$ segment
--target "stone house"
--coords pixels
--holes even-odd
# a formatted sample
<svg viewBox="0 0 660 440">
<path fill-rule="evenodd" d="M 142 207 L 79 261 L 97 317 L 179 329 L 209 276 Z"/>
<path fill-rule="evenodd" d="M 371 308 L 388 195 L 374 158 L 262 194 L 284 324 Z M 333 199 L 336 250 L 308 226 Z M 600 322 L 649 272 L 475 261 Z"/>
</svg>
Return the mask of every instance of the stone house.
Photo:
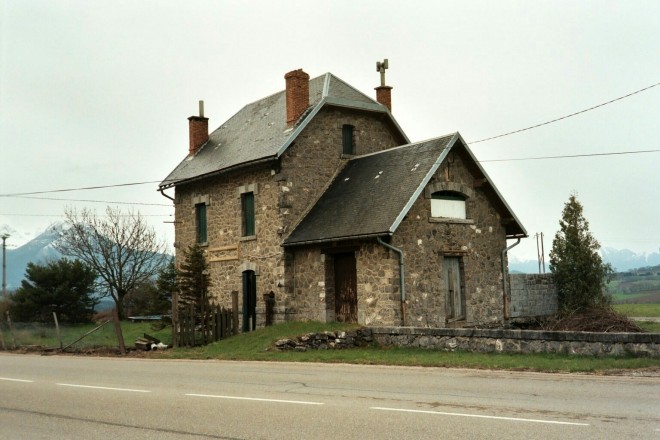
<svg viewBox="0 0 660 440">
<path fill-rule="evenodd" d="M 159 186 L 161 192 L 174 187 L 176 256 L 196 241 L 206 249 L 212 284 L 210 295 L 217 303 L 229 306 L 232 291 L 238 291 L 241 328 L 246 331 L 265 324 L 265 295 L 275 296 L 275 321 L 295 320 L 350 321 L 366 325 L 405 325 L 431 327 L 464 326 L 502 321 L 508 313 L 505 281 L 507 239 L 526 237 L 526 232 L 458 133 L 411 144 L 391 112 L 391 88 L 382 81 L 375 101 L 330 73 L 312 79 L 300 69 L 285 74 L 285 90 L 247 105 L 210 134 L 204 113 L 189 118 L 189 153 Z"/>
</svg>

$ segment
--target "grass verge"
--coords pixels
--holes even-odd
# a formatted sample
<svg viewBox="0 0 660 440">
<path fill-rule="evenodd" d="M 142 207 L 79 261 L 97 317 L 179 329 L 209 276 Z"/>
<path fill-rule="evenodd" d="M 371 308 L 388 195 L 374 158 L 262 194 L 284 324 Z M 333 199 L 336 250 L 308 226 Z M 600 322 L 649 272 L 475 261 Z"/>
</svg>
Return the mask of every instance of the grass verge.
<svg viewBox="0 0 660 440">
<path fill-rule="evenodd" d="M 641 303 L 637 303 L 633 304 L 616 304 L 612 306 L 616 311 L 630 317 L 660 317 L 660 304 L 656 303 L 643 304 Z"/>
<path fill-rule="evenodd" d="M 146 353 L 149 357 L 172 359 L 208 359 L 254 361 L 344 363 L 357 364 L 490 369 L 549 372 L 567 372 L 601 374 L 624 370 L 652 370 L 660 372 L 660 359 L 624 357 L 607 357 L 601 358 L 553 354 L 515 354 L 452 352 L 390 347 L 372 347 L 343 350 L 324 350 L 301 352 L 279 352 L 272 347 L 277 340 L 325 330 L 349 330 L 357 326 L 337 323 L 326 324 L 315 322 L 291 322 L 260 329 L 256 332 L 244 333 L 203 347 L 173 349 Z M 59 347 L 54 327 L 33 325 L 16 328 L 13 335 L 19 345 L 35 345 L 43 347 Z M 160 339 L 168 345 L 171 341 L 171 327 L 155 330 L 151 323 L 122 322 L 122 328 L 127 347 L 132 347 L 136 338 L 146 333 Z M 108 324 L 74 345 L 74 349 L 86 349 L 104 347 L 118 347 L 112 323 Z M 95 327 L 94 324 L 62 327 L 62 338 L 65 345 L 75 340 Z M 5 328 L 4 334 L 5 342 L 9 343 L 9 335 Z"/>
<path fill-rule="evenodd" d="M 324 350 L 301 352 L 279 352 L 272 347 L 276 340 L 324 330 L 338 330 L 351 328 L 340 324 L 298 323 L 285 323 L 259 330 L 255 332 L 242 334 L 202 347 L 172 350 L 164 352 L 154 352 L 152 356 L 175 359 L 209 359 L 255 361 L 313 362 L 383 365 L 493 369 L 548 372 L 568 372 L 601 373 L 624 370 L 649 369 L 660 371 L 660 359 L 624 357 L 605 357 L 601 358 L 553 354 L 507 354 L 435 351 L 410 348 L 378 347 L 359 348 L 344 350 Z"/>
</svg>

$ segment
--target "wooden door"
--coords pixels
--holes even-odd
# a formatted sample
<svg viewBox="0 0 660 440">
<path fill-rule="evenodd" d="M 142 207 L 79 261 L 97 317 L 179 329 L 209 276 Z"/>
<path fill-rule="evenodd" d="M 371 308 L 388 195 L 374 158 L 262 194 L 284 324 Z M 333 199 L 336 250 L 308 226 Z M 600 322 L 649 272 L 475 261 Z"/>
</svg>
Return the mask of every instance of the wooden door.
<svg viewBox="0 0 660 440">
<path fill-rule="evenodd" d="M 346 253 L 344 254 L 336 254 L 334 258 L 335 292 L 335 304 L 336 320 L 340 322 L 357 322 L 357 288 L 356 261 L 354 253 Z"/>
<path fill-rule="evenodd" d="M 447 320 L 457 320 L 465 318 L 465 299 L 464 290 L 461 282 L 460 257 L 444 257 L 443 279 L 445 279 L 446 297 L 446 316 Z"/>
</svg>

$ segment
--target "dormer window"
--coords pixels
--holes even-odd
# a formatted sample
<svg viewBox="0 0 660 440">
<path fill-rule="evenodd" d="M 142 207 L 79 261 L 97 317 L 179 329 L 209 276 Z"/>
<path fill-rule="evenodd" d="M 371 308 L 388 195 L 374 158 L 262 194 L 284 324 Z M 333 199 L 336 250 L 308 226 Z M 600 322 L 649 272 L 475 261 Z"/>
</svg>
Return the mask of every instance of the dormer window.
<svg viewBox="0 0 660 440">
<path fill-rule="evenodd" d="M 438 191 L 431 194 L 431 216 L 437 218 L 443 218 L 466 219 L 466 197 L 461 193 L 453 191 Z"/>
<path fill-rule="evenodd" d="M 355 155 L 354 130 L 354 126 L 346 124 L 342 125 L 342 153 L 348 155 Z"/>
</svg>

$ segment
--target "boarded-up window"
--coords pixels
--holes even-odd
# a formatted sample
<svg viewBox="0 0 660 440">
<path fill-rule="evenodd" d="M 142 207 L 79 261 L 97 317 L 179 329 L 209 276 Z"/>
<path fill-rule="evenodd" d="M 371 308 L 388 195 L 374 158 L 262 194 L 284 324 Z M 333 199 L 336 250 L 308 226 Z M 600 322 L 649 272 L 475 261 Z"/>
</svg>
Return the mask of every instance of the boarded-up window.
<svg viewBox="0 0 660 440">
<path fill-rule="evenodd" d="M 440 191 L 432 194 L 431 205 L 431 217 L 438 217 L 462 219 L 466 219 L 466 197 L 460 193 L 451 191 Z"/>
<path fill-rule="evenodd" d="M 195 205 L 195 211 L 197 243 L 207 243 L 207 224 L 206 203 L 200 203 Z"/>
</svg>

